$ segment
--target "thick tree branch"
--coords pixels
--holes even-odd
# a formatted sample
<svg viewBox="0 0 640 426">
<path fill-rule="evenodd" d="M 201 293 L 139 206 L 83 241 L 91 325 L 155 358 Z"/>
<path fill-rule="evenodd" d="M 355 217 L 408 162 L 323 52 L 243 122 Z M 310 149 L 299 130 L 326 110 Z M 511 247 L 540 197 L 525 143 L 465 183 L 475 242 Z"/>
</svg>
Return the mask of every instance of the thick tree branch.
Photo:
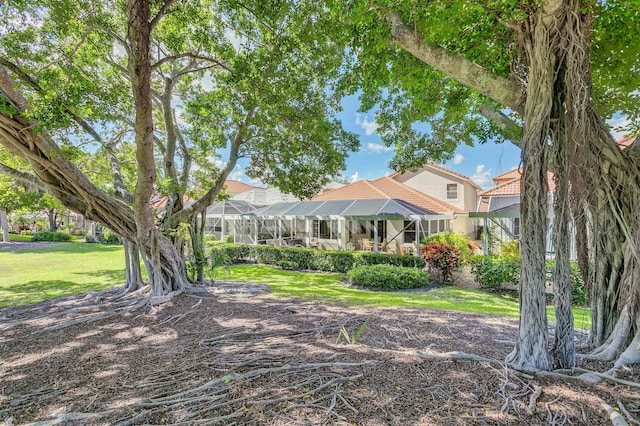
<svg viewBox="0 0 640 426">
<path fill-rule="evenodd" d="M 509 80 L 495 75 L 484 68 L 459 55 L 452 53 L 441 47 L 425 44 L 415 29 L 407 26 L 398 13 L 388 13 L 387 20 L 391 27 L 391 31 L 394 41 L 405 50 L 420 60 L 455 79 L 462 84 L 477 91 L 495 101 L 520 113 L 524 111 L 523 107 L 524 101 L 519 95 L 519 91 L 515 89 Z"/>
<path fill-rule="evenodd" d="M 2 174 L 12 178 L 28 186 L 35 186 L 39 189 L 45 190 L 45 187 L 42 183 L 35 175 L 15 169 L 0 162 L 0 174 Z"/>
<path fill-rule="evenodd" d="M 150 31 L 154 31 L 153 30 L 159 22 L 166 14 L 167 13 L 169 8 L 179 0 L 167 0 L 162 6 L 156 15 L 151 21 L 150 26 Z"/>
<path fill-rule="evenodd" d="M 203 196 L 198 200 L 176 214 L 173 219 L 175 223 L 179 223 L 203 210 L 207 207 L 212 204 L 218 194 L 224 185 L 227 177 L 231 172 L 235 166 L 239 157 L 239 153 L 240 149 L 245 142 L 243 135 L 255 111 L 252 108 L 246 115 L 242 123 L 237 126 L 237 130 L 231 144 L 230 151 L 227 163 L 213 187 Z"/>
<path fill-rule="evenodd" d="M 177 136 L 179 144 L 182 157 L 182 166 L 179 184 L 182 187 L 186 188 L 189 178 L 189 174 L 191 167 L 191 156 L 189 152 L 182 133 L 178 129 Z"/>
<path fill-rule="evenodd" d="M 487 104 L 483 104 L 480 108 L 480 114 L 499 128 L 503 137 L 509 140 L 517 146 L 520 147 L 522 136 L 522 128 L 505 114 Z"/>
</svg>

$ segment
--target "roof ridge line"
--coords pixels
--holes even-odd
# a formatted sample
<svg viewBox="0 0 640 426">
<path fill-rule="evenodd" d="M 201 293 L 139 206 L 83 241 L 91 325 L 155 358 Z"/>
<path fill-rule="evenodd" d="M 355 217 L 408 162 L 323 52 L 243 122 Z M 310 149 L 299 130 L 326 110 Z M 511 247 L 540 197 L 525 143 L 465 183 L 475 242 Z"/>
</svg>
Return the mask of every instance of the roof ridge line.
<svg viewBox="0 0 640 426">
<path fill-rule="evenodd" d="M 514 177 L 507 181 L 488 189 L 478 193 L 478 196 L 484 196 L 485 193 L 490 191 L 494 191 L 495 190 L 511 184 L 521 179 L 521 177 Z"/>
<path fill-rule="evenodd" d="M 377 192 L 382 195 L 386 197 L 386 198 L 390 198 L 390 195 L 383 191 L 375 185 L 374 186 L 373 181 L 365 180 L 364 181 L 364 182 Z M 386 177 L 385 175 L 384 177 L 375 180 L 378 180 Z"/>
</svg>

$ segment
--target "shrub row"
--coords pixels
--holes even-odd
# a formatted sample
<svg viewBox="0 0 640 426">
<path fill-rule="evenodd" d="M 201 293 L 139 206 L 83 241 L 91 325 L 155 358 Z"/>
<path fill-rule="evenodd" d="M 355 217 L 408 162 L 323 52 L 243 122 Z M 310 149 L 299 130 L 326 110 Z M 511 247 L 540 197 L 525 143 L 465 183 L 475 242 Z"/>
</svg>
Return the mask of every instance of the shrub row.
<svg viewBox="0 0 640 426">
<path fill-rule="evenodd" d="M 501 288 L 504 283 L 514 285 L 518 285 L 520 276 L 520 258 L 497 256 L 492 255 L 490 256 L 472 256 L 470 260 L 471 272 L 475 280 L 484 288 L 495 290 Z"/>
<path fill-rule="evenodd" d="M 60 242 L 65 242 L 71 240 L 71 236 L 69 234 L 62 232 L 40 231 L 33 234 L 31 240 L 34 241 Z"/>
<path fill-rule="evenodd" d="M 501 288 L 503 284 L 507 283 L 515 286 L 519 284 L 520 274 L 520 259 L 516 257 L 504 256 L 473 256 L 470 261 L 471 267 L 471 272 L 475 280 L 484 288 L 495 290 Z M 577 305 L 585 305 L 587 302 L 587 296 L 584 283 L 577 262 L 571 262 L 570 267 L 571 269 L 570 274 L 572 302 Z M 546 261 L 547 281 L 554 281 L 555 265 L 555 261 Z"/>
<path fill-rule="evenodd" d="M 426 287 L 429 283 L 429 277 L 428 273 L 418 269 L 386 265 L 359 266 L 347 272 L 347 277 L 352 284 L 365 287 L 394 290 L 395 289 L 408 289 Z"/>
<path fill-rule="evenodd" d="M 284 247 L 261 245 L 231 244 L 216 244 L 210 248 L 209 258 L 219 258 L 222 254 L 226 264 L 239 263 L 243 261 L 254 261 L 259 263 L 277 266 L 284 266 L 289 269 L 302 269 L 344 273 L 359 266 L 382 264 L 423 269 L 425 265 L 424 259 L 420 257 L 378 253 L 334 251 L 289 247 Z"/>
</svg>

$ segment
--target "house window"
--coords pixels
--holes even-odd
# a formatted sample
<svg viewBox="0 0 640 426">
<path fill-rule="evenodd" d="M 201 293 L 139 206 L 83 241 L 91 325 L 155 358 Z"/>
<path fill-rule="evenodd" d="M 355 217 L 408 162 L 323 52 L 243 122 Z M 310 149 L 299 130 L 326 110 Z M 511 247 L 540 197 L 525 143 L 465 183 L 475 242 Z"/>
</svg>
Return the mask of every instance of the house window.
<svg viewBox="0 0 640 426">
<path fill-rule="evenodd" d="M 520 218 L 514 218 L 513 221 L 513 235 L 518 238 L 520 237 Z"/>
<path fill-rule="evenodd" d="M 458 199 L 458 185 L 454 183 L 455 184 L 447 184 L 446 188 L 447 190 L 447 199 L 450 200 L 454 200 Z"/>
</svg>

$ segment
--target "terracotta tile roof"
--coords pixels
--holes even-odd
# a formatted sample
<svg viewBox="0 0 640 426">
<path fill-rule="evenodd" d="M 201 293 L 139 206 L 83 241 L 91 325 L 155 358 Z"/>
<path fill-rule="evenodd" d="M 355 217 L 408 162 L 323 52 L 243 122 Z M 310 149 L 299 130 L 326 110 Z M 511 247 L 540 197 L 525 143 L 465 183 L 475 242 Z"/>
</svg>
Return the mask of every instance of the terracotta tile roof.
<svg viewBox="0 0 640 426">
<path fill-rule="evenodd" d="M 361 180 L 353 183 L 318 195 L 312 198 L 311 201 L 359 200 L 368 199 L 381 199 L 381 198 L 402 200 L 410 203 L 416 206 L 438 213 L 463 213 L 461 209 L 416 190 L 396 181 L 390 177 L 383 177 L 373 181 Z"/>
<path fill-rule="evenodd" d="M 515 178 L 520 178 L 522 173 L 522 169 L 520 168 L 516 168 L 496 176 L 492 179 L 496 185 L 509 181 Z"/>
<path fill-rule="evenodd" d="M 226 189 L 226 193 L 233 194 L 237 194 L 249 191 L 260 188 L 256 187 L 234 180 L 226 180 L 225 183 Z"/>
<path fill-rule="evenodd" d="M 487 190 L 479 193 L 478 196 L 484 196 L 488 197 L 493 196 L 501 196 L 520 195 L 520 178 L 518 177 L 502 183 L 493 188 Z"/>
<path fill-rule="evenodd" d="M 429 163 L 425 166 L 429 166 L 459 177 L 467 181 L 471 181 L 471 178 L 463 174 L 454 171 L 440 165 L 438 165 L 433 163 Z"/>
<path fill-rule="evenodd" d="M 151 200 L 151 204 L 152 208 L 159 212 L 163 211 L 166 206 L 168 200 L 168 196 L 162 196 L 162 197 L 154 199 Z M 195 200 L 192 198 L 184 194 L 183 199 L 183 204 L 186 206 L 193 203 Z"/>
<path fill-rule="evenodd" d="M 493 196 L 505 196 L 520 195 L 520 184 L 521 176 L 518 170 L 512 171 L 507 173 L 518 171 L 517 177 L 511 179 L 503 182 L 494 187 L 479 193 L 478 196 L 482 197 L 484 196 L 488 197 Z M 555 192 L 555 187 L 554 176 L 552 172 L 547 172 L 547 178 L 550 192 Z M 494 177 L 494 182 L 496 179 Z"/>
<path fill-rule="evenodd" d="M 622 138 L 616 141 L 619 146 L 623 149 L 624 149 L 631 145 L 640 135 L 635 135 L 637 136 L 632 136 L 624 138 Z"/>
</svg>

